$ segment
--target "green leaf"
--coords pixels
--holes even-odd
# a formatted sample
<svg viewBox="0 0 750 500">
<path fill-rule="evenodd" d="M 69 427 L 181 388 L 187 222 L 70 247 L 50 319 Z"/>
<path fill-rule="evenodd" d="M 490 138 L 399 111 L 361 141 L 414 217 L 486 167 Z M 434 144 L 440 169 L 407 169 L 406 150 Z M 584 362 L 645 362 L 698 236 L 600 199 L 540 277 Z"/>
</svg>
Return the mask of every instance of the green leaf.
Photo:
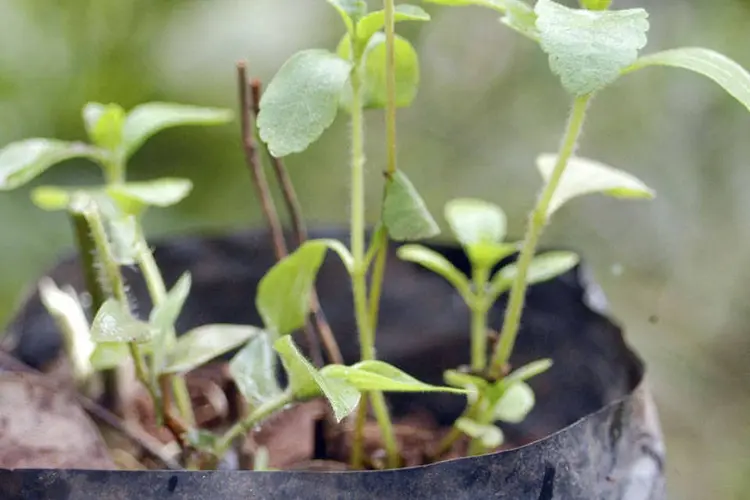
<svg viewBox="0 0 750 500">
<path fill-rule="evenodd" d="M 174 326 L 183 308 L 191 287 L 191 276 L 189 272 L 185 272 L 180 278 L 161 303 L 152 309 L 148 320 L 154 331 L 154 337 L 152 343 L 152 349 L 153 355 L 151 360 L 153 372 L 160 373 L 164 366 L 168 351 L 174 347 L 176 340 Z"/>
<path fill-rule="evenodd" d="M 547 216 L 551 216 L 558 208 L 573 198 L 587 194 L 596 193 L 602 193 L 615 198 L 648 199 L 655 197 L 655 192 L 634 176 L 628 173 L 596 161 L 578 157 L 571 157 L 549 204 Z M 550 179 L 557 159 L 555 155 L 546 154 L 538 157 L 537 162 L 537 167 L 546 182 Z"/>
<path fill-rule="evenodd" d="M 501 12 L 506 12 L 506 0 L 423 0 L 424 2 L 429 3 L 451 6 L 480 6 L 489 8 Z"/>
<path fill-rule="evenodd" d="M 506 6 L 506 14 L 501 18 L 501 22 L 512 29 L 532 40 L 539 41 L 540 35 L 536 25 L 537 16 L 533 9 L 527 4 L 520 0 L 505 0 Z"/>
<path fill-rule="evenodd" d="M 168 354 L 166 366 L 162 373 L 184 373 L 192 370 L 240 346 L 255 336 L 263 334 L 263 330 L 249 325 L 211 324 L 198 327 L 186 333 L 178 338 L 173 350 Z"/>
<path fill-rule="evenodd" d="M 136 261 L 138 251 L 139 231 L 138 223 L 135 216 L 129 215 L 114 214 L 105 216 L 105 224 L 110 241 L 113 255 L 116 262 L 122 266 L 133 265 Z"/>
<path fill-rule="evenodd" d="M 109 185 L 106 189 L 107 194 L 115 201 L 124 214 L 140 215 L 147 206 L 167 207 L 178 203 L 182 200 L 191 192 L 193 185 L 190 180 L 181 178 L 162 178 L 156 180 L 140 182 L 130 182 L 122 184 Z"/>
<path fill-rule="evenodd" d="M 123 365 L 130 357 L 130 352 L 127 344 L 120 342 L 98 342 L 89 359 L 91 364 L 95 370 L 99 371 L 116 368 Z"/>
<path fill-rule="evenodd" d="M 615 81 L 619 76 L 622 70 L 636 61 L 640 49 L 645 46 L 647 39 L 646 34 L 649 27 L 647 11 L 640 9 L 633 9 L 614 11 L 593 11 L 569 8 L 549 0 L 539 0 L 535 7 L 537 18 L 536 25 L 540 33 L 541 48 L 549 55 L 549 63 L 553 72 L 559 76 L 565 89 L 573 95 L 580 96 L 600 90 Z"/>
<path fill-rule="evenodd" d="M 333 122 L 337 113 L 340 95 L 349 77 L 351 65 L 336 55 L 324 50 L 312 49 L 299 52 L 290 58 L 282 67 L 267 87 L 260 104 L 261 109 L 257 121 L 260 137 L 267 144 L 272 156 L 279 157 L 303 151 L 320 136 Z"/>
<path fill-rule="evenodd" d="M 251 405 L 257 406 L 278 396 L 282 393 L 276 377 L 276 357 L 269 333 L 264 333 L 252 338 L 233 358 L 229 366 L 230 372 L 240 392 Z"/>
<path fill-rule="evenodd" d="M 327 0 L 339 13 L 349 33 L 354 30 L 354 23 L 367 13 L 367 6 L 365 0 Z"/>
<path fill-rule="evenodd" d="M 337 365 L 328 365 L 321 370 L 321 374 L 330 378 L 334 378 L 343 380 L 360 391 L 416 392 L 444 392 L 460 394 L 466 394 L 466 390 L 452 387 L 436 386 L 422 382 L 393 366 L 382 361 L 368 360 L 351 366 Z"/>
<path fill-rule="evenodd" d="M 385 20 L 385 13 L 382 9 L 368 14 L 357 23 L 356 35 L 359 40 L 366 42 L 377 32 L 384 28 Z M 429 21 L 431 16 L 420 7 L 408 4 L 401 4 L 396 6 L 394 14 L 394 22 L 409 21 Z"/>
<path fill-rule="evenodd" d="M 480 243 L 501 243 L 506 233 L 506 217 L 503 211 L 497 205 L 477 199 L 460 198 L 449 201 L 445 206 L 444 215 L 451 229 L 458 241 L 465 247 Z"/>
<path fill-rule="evenodd" d="M 297 250 L 280 261 L 269 270 L 259 283 L 256 300 L 256 306 L 265 325 L 275 335 L 286 335 L 293 332 L 303 326 L 309 311 L 311 294 L 317 273 L 324 259 L 327 248 L 342 245 L 334 240 L 311 240 L 302 244 Z M 339 249 L 340 256 L 346 250 Z"/>
<path fill-rule="evenodd" d="M 487 424 L 482 424 L 474 420 L 468 418 L 462 417 L 455 422 L 455 427 L 468 436 L 474 439 L 479 439 L 485 449 L 493 449 L 499 447 L 504 442 L 504 436 L 502 430 L 495 425 Z"/>
<path fill-rule="evenodd" d="M 165 129 L 180 126 L 205 126 L 225 124 L 232 120 L 232 115 L 230 111 L 223 109 L 199 107 L 172 103 L 153 102 L 137 106 L 128 113 L 123 128 L 123 151 L 126 158 L 130 156 L 143 145 L 146 140 L 157 133 Z"/>
<path fill-rule="evenodd" d="M 274 347 L 279 354 L 288 375 L 291 390 L 297 400 L 307 400 L 323 395 L 329 402 L 336 418 L 339 422 L 355 410 L 361 397 L 360 392 L 343 380 L 325 376 L 318 372 L 300 352 L 290 336 L 284 336 L 275 341 Z"/>
<path fill-rule="evenodd" d="M 85 380 L 93 371 L 94 367 L 90 363 L 89 359 L 95 348 L 95 344 L 91 339 L 91 335 L 87 318 L 74 290 L 62 290 L 49 278 L 43 278 L 39 284 L 40 299 L 48 312 L 53 318 L 56 324 L 63 335 L 66 353 L 71 364 L 77 381 Z"/>
<path fill-rule="evenodd" d="M 0 191 L 12 190 L 25 184 L 37 177 L 54 165 L 75 158 L 87 158 L 98 162 L 103 156 L 103 152 L 86 144 L 47 139 L 34 138 L 12 143 L 0 149 Z"/>
<path fill-rule="evenodd" d="M 417 263 L 441 276 L 451 283 L 456 290 L 467 300 L 471 295 L 470 284 L 466 276 L 457 269 L 453 264 L 440 254 L 432 250 L 420 245 L 403 245 L 396 251 L 399 258 L 406 261 Z"/>
<path fill-rule="evenodd" d="M 429 212 L 423 200 L 413 185 L 402 171 L 397 170 L 389 183 L 387 184 L 383 209 L 383 221 L 391 238 L 397 241 L 426 239 L 438 235 L 440 231 L 439 227 Z"/>
<path fill-rule="evenodd" d="M 582 7 L 591 10 L 605 10 L 609 8 L 612 3 L 612 0 L 578 0 Z"/>
<path fill-rule="evenodd" d="M 386 107 L 387 99 L 385 34 L 377 33 L 370 38 L 362 57 L 362 69 L 361 73 L 362 85 L 362 103 L 364 109 L 382 109 Z M 408 107 L 416 96 L 420 79 L 420 71 L 418 55 L 414 48 L 408 40 L 396 35 L 394 45 L 396 60 L 396 107 Z M 341 41 L 337 50 L 338 56 L 345 60 L 350 60 L 350 38 L 347 34 Z M 350 82 L 348 80 L 341 94 L 340 103 L 345 109 L 350 110 L 352 93 Z"/>
<path fill-rule="evenodd" d="M 97 313 L 92 323 L 91 330 L 91 337 L 94 342 L 130 342 L 145 343 L 151 341 L 153 332 L 150 325 L 133 317 L 124 305 L 113 299 L 108 299 L 101 307 Z"/>
<path fill-rule="evenodd" d="M 72 193 L 70 189 L 53 186 L 40 186 L 31 190 L 31 198 L 33 203 L 38 207 L 44 210 L 51 211 L 66 210 L 70 204 Z"/>
<path fill-rule="evenodd" d="M 91 102 L 93 103 L 87 103 L 83 109 L 83 116 L 85 127 L 91 142 L 102 148 L 114 151 L 121 145 L 123 136 L 123 128 L 125 120 L 125 110 L 117 104 L 104 104 Z"/>
<path fill-rule="evenodd" d="M 547 371 L 553 364 L 551 359 L 546 358 L 531 362 L 515 370 L 504 378 L 503 382 L 507 384 L 512 384 L 516 382 L 523 382 L 529 379 Z"/>
<path fill-rule="evenodd" d="M 563 251 L 555 251 L 541 254 L 534 257 L 529 267 L 526 277 L 527 284 L 535 284 L 550 280 L 568 271 L 577 265 L 579 261 L 579 257 L 575 253 Z M 517 264 L 513 263 L 506 266 L 496 272 L 491 281 L 489 296 L 495 297 L 511 288 L 513 282 L 517 274 Z"/>
<path fill-rule="evenodd" d="M 467 373 L 464 373 L 457 370 L 446 370 L 444 373 L 444 377 L 445 383 L 451 386 L 469 390 L 482 390 L 487 386 L 488 382 L 484 379 L 478 376 Z"/>
<path fill-rule="evenodd" d="M 502 396 L 493 409 L 494 419 L 515 424 L 522 422 L 533 408 L 535 401 L 534 393 L 530 386 L 524 382 L 516 382 L 507 387 Z"/>
<path fill-rule="evenodd" d="M 624 69 L 622 73 L 629 73 L 649 66 L 666 66 L 687 69 L 702 75 L 717 83 L 729 94 L 750 110 L 750 73 L 734 61 L 719 53 L 705 48 L 689 47 L 669 50 L 648 55 L 640 58 L 631 65 Z"/>
</svg>

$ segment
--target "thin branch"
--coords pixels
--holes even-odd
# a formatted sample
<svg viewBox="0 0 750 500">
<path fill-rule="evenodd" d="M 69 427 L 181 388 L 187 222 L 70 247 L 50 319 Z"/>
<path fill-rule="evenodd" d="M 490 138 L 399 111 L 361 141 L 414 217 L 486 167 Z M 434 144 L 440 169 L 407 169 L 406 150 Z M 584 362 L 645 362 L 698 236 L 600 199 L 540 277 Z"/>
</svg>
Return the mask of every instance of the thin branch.
<svg viewBox="0 0 750 500">
<path fill-rule="evenodd" d="M 258 155 L 251 117 L 256 117 L 259 109 L 260 93 L 259 84 L 249 82 L 245 64 L 240 61 L 237 66 L 241 121 L 241 130 L 246 163 L 258 195 L 263 213 L 271 233 L 275 254 L 278 261 L 284 258 L 288 252 L 282 229 L 269 187 Z M 304 330 L 308 351 L 315 366 L 322 367 L 324 363 L 319 341 L 309 319 L 305 324 Z"/>
<path fill-rule="evenodd" d="M 292 225 L 296 246 L 299 246 L 307 240 L 307 230 L 302 215 L 302 211 L 296 191 L 286 168 L 282 160 L 272 155 L 269 150 L 265 148 L 282 191 L 286 206 Z M 314 288 L 311 295 L 311 308 L 318 334 L 323 343 L 330 363 L 343 364 L 343 359 L 338 345 L 320 304 L 317 292 Z M 250 87 L 252 95 L 252 111 L 256 120 L 260 110 L 260 103 L 262 91 L 260 80 L 255 79 L 250 82 Z"/>
<path fill-rule="evenodd" d="M 161 462 L 167 468 L 173 470 L 182 470 L 180 464 L 164 451 L 165 446 L 154 437 L 141 429 L 129 425 L 117 416 L 94 401 L 73 390 L 74 397 L 84 410 L 90 415 L 101 422 L 120 432 L 154 458 Z M 39 381 L 46 387 L 58 391 L 60 387 L 59 383 L 51 380 L 49 375 L 36 370 L 10 355 L 0 349 L 0 367 L 11 371 L 31 373 L 40 376 Z"/>
</svg>

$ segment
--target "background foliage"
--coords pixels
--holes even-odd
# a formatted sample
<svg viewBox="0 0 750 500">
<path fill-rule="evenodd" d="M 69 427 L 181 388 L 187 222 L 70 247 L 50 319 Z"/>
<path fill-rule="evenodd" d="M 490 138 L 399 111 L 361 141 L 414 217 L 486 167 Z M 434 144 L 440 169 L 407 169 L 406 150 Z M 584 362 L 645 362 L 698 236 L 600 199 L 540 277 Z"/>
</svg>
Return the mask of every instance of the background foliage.
<svg viewBox="0 0 750 500">
<path fill-rule="evenodd" d="M 627 76 L 596 99 L 580 152 L 632 172 L 659 193 L 656 201 L 625 204 L 599 197 L 581 199 L 562 209 L 547 235 L 546 244 L 579 249 L 607 295 L 614 315 L 627 326 L 629 339 L 646 357 L 668 439 L 670 495 L 681 499 L 741 498 L 748 487 L 750 428 L 747 417 L 750 406 L 750 335 L 750 200 L 745 193 L 750 181 L 750 115 L 715 85 L 691 73 L 658 69 Z M 78 111 L 85 101 L 118 102 L 128 108 L 150 99 L 235 107 L 234 62 L 247 58 L 251 72 L 267 81 L 292 52 L 312 46 L 334 49 L 339 31 L 335 12 L 320 0 L 70 0 L 63 2 L 3 0 L 0 9 L 0 144 L 31 136 L 77 139 L 85 137 Z M 532 162 L 539 152 L 555 150 L 569 102 L 538 48 L 500 25 L 489 11 L 474 8 L 444 10 L 429 7 L 434 22 L 398 27 L 421 50 L 422 86 L 413 108 L 400 113 L 400 164 L 419 187 L 433 213 L 441 213 L 444 202 L 456 196 L 480 197 L 502 205 L 509 215 L 510 233 L 518 237 L 540 181 Z M 177 129 L 159 136 L 134 157 L 130 170 L 132 178 L 184 175 L 196 182 L 194 194 L 176 209 L 152 212 L 147 220 L 151 234 L 221 231 L 258 225 L 260 219 L 244 168 L 236 125 L 214 129 Z M 63 215 L 43 213 L 31 205 L 27 190 L 0 196 L 0 276 L 0 325 L 37 276 L 70 248 L 69 228 Z M 738 0 L 666 2 L 618 0 L 614 7 L 644 6 L 652 13 L 648 52 L 685 44 L 715 48 L 750 68 L 750 1 Z M 309 152 L 288 162 L 311 223 L 327 224 L 346 221 L 347 176 L 344 120 L 340 120 Z M 378 200 L 383 159 L 381 114 L 369 113 L 369 199 Z M 72 169 L 52 169 L 39 182 L 79 184 L 94 180 L 97 169 L 83 162 Z"/>
</svg>

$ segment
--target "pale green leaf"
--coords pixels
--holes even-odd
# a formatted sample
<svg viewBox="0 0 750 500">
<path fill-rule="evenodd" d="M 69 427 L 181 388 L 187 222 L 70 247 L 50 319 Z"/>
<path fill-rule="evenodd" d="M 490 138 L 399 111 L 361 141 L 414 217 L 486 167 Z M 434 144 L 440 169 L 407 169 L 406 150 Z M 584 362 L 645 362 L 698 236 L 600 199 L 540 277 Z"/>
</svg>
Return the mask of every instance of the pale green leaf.
<svg viewBox="0 0 750 500">
<path fill-rule="evenodd" d="M 311 399 L 322 395 L 326 397 L 334 412 L 336 420 L 340 421 L 355 410 L 361 397 L 361 393 L 355 388 L 343 380 L 325 376 L 318 372 L 301 353 L 292 340 L 291 336 L 284 336 L 275 341 L 274 347 L 279 354 L 288 375 L 291 391 L 297 400 Z"/>
<path fill-rule="evenodd" d="M 51 211 L 58 211 L 67 209 L 70 203 L 73 192 L 72 189 L 53 186 L 40 186 L 31 190 L 31 198 L 33 203 L 38 207 L 44 210 Z"/>
<path fill-rule="evenodd" d="M 282 393 L 276 377 L 276 356 L 269 333 L 263 333 L 252 338 L 233 358 L 229 366 L 230 372 L 240 392 L 251 405 L 257 406 L 278 396 Z"/>
<path fill-rule="evenodd" d="M 385 14 L 383 10 L 379 10 L 368 14 L 357 23 L 356 37 L 361 41 L 367 41 L 377 32 L 384 28 L 385 20 Z M 408 4 L 400 4 L 395 7 L 394 18 L 394 22 L 409 21 L 429 21 L 431 16 L 420 7 Z"/>
<path fill-rule="evenodd" d="M 529 284 L 535 284 L 550 280 L 568 271 L 577 265 L 579 261 L 579 257 L 575 253 L 563 251 L 554 251 L 541 254 L 534 257 L 528 269 L 526 276 L 526 282 Z M 489 296 L 495 297 L 511 288 L 513 282 L 517 274 L 517 264 L 513 263 L 505 266 L 495 273 L 491 281 Z"/>
<path fill-rule="evenodd" d="M 174 347 L 168 355 L 166 366 L 162 373 L 184 373 L 192 370 L 238 347 L 257 335 L 262 335 L 264 330 L 247 325 L 211 324 L 198 327 L 179 337 Z"/>
<path fill-rule="evenodd" d="M 496 205 L 478 199 L 460 198 L 449 201 L 445 206 L 444 215 L 451 229 L 457 240 L 465 247 L 480 243 L 501 243 L 506 233 L 506 217 L 503 211 Z"/>
<path fill-rule="evenodd" d="M 651 66 L 666 66 L 687 69 L 702 75 L 717 83 L 729 94 L 750 110 L 750 73 L 734 61 L 719 53 L 708 49 L 695 47 L 689 47 L 669 50 L 647 55 L 640 58 L 632 65 L 624 69 L 622 73 L 629 73 L 639 69 Z"/>
<path fill-rule="evenodd" d="M 512 384 L 516 382 L 529 380 L 529 379 L 547 371 L 553 364 L 553 360 L 546 358 L 544 359 L 536 360 L 516 369 L 504 378 L 503 382 L 507 384 Z"/>
<path fill-rule="evenodd" d="M 174 326 L 182 310 L 190 290 L 192 281 L 190 273 L 186 271 L 168 293 L 163 301 L 152 309 L 149 318 L 149 322 L 154 329 L 154 337 L 152 343 L 152 353 L 151 364 L 153 372 L 158 373 L 163 369 L 168 351 L 172 349 L 176 342 Z"/>
<path fill-rule="evenodd" d="M 346 27 L 348 32 L 352 32 L 354 28 L 354 23 L 366 14 L 367 10 L 367 5 L 365 0 L 327 0 L 339 13 Z"/>
<path fill-rule="evenodd" d="M 540 36 L 536 24 L 537 16 L 533 9 L 527 4 L 521 0 L 505 0 L 506 6 L 506 10 L 505 14 L 500 21 L 507 26 L 530 39 L 538 42 Z"/>
<path fill-rule="evenodd" d="M 351 366 L 335 365 L 328 365 L 321 370 L 321 374 L 328 377 L 343 380 L 360 391 L 414 392 L 444 392 L 460 394 L 466 394 L 466 390 L 458 388 L 431 385 L 420 381 L 397 368 L 383 361 L 367 360 Z"/>
<path fill-rule="evenodd" d="M 363 55 L 361 77 L 362 83 L 361 94 L 363 109 L 382 109 L 386 107 L 387 100 L 386 67 L 386 54 L 385 37 L 383 33 L 376 33 L 370 38 Z M 420 79 L 420 66 L 417 52 L 408 40 L 396 35 L 394 45 L 396 61 L 395 73 L 396 79 L 396 107 L 408 107 L 416 97 Z M 350 39 L 347 34 L 340 42 L 337 52 L 342 59 L 349 60 L 350 50 Z M 341 94 L 340 102 L 345 109 L 350 110 L 352 93 L 351 85 L 348 81 Z"/>
<path fill-rule="evenodd" d="M 572 9 L 549 0 L 539 0 L 535 7 L 537 18 L 536 25 L 540 35 L 541 48 L 549 55 L 549 63 L 553 72 L 559 76 L 565 89 L 573 95 L 581 96 L 600 90 L 615 81 L 619 76 L 622 70 L 636 61 L 640 49 L 645 46 L 647 40 L 646 35 L 649 27 L 647 11 L 640 9 L 633 9 L 614 11 L 593 11 L 581 9 Z"/>
<path fill-rule="evenodd" d="M 131 342 L 144 343 L 149 342 L 152 338 L 152 327 L 147 323 L 139 320 L 134 317 L 123 304 L 113 299 L 108 299 L 101 307 L 97 313 L 92 323 L 91 330 L 91 337 L 94 342 Z"/>
<path fill-rule="evenodd" d="M 76 381 L 83 381 L 92 373 L 94 369 L 89 360 L 90 356 L 94 352 L 95 344 L 91 339 L 91 335 L 87 318 L 74 290 L 61 290 L 51 278 L 43 278 L 39 284 L 39 292 L 41 301 L 54 320 L 62 335 L 67 356 L 71 364 Z"/>
<path fill-rule="evenodd" d="M 505 390 L 502 396 L 493 409 L 494 419 L 515 424 L 522 422 L 533 408 L 535 401 L 534 393 L 530 386 L 524 382 L 517 382 L 508 386 Z"/>
<path fill-rule="evenodd" d="M 5 191 L 17 188 L 32 180 L 53 166 L 64 161 L 76 158 L 86 158 L 99 162 L 105 154 L 99 149 L 84 144 L 48 139 L 33 138 L 12 143 L 0 149 L 0 191 Z"/>
<path fill-rule="evenodd" d="M 98 342 L 89 359 L 92 366 L 95 370 L 99 371 L 116 368 L 123 365 L 130 357 L 129 347 L 126 343 L 118 342 Z"/>
<path fill-rule="evenodd" d="M 444 379 L 445 383 L 451 386 L 466 389 L 474 388 L 475 389 L 481 389 L 487 386 L 487 381 L 481 377 L 456 370 L 446 370 L 444 373 Z"/>
<path fill-rule="evenodd" d="M 612 4 L 612 0 L 578 0 L 582 7 L 591 10 L 605 10 L 609 8 Z"/>
<path fill-rule="evenodd" d="M 232 115 L 230 111 L 223 109 L 199 107 L 172 103 L 153 102 L 137 106 L 127 114 L 123 128 L 123 150 L 125 157 L 129 157 L 142 146 L 144 142 L 157 133 L 165 129 L 180 126 L 205 126 L 225 124 L 232 120 Z"/>
<path fill-rule="evenodd" d="M 106 192 L 117 204 L 124 214 L 140 215 L 147 206 L 167 207 L 178 203 L 182 200 L 191 192 L 193 185 L 189 179 L 177 178 L 162 178 L 150 181 L 131 182 L 106 186 Z"/>
<path fill-rule="evenodd" d="M 122 266 L 133 265 L 136 261 L 138 251 L 139 231 L 139 226 L 135 216 L 128 215 L 117 214 L 105 217 L 105 224 L 111 245 L 112 254 L 116 262 Z"/>
<path fill-rule="evenodd" d="M 506 12 L 506 0 L 423 0 L 423 2 L 451 6 L 480 6 L 489 8 L 501 12 Z"/>
<path fill-rule="evenodd" d="M 571 157 L 550 202 L 547 215 L 551 216 L 558 208 L 573 198 L 587 194 L 596 193 L 602 193 L 612 197 L 619 198 L 649 199 L 655 197 L 655 192 L 634 176 L 628 173 L 596 161 L 578 157 Z M 538 157 L 537 166 L 545 181 L 549 180 L 555 167 L 556 155 L 546 154 Z"/>
<path fill-rule="evenodd" d="M 341 92 L 349 77 L 351 67 L 350 63 L 325 50 L 313 49 L 302 51 L 291 57 L 282 67 L 269 84 L 261 100 L 257 124 L 260 136 L 276 158 L 303 151 L 320 136 L 333 122 L 336 116 Z"/>
<path fill-rule="evenodd" d="M 417 240 L 434 237 L 440 232 L 439 227 L 429 212 L 423 200 L 413 185 L 402 171 L 397 170 L 386 188 L 382 218 L 390 236 L 394 241 Z"/>
<path fill-rule="evenodd" d="M 504 442 L 504 436 L 502 430 L 495 425 L 487 424 L 482 424 L 474 420 L 463 417 L 455 421 L 455 427 L 468 436 L 474 439 L 479 439 L 485 449 L 493 449 L 498 447 Z"/>
<path fill-rule="evenodd" d="M 453 264 L 440 254 L 428 248 L 418 245 L 403 245 L 397 251 L 399 258 L 403 260 L 416 263 L 440 275 L 453 285 L 454 288 L 463 296 L 465 300 L 471 296 L 470 284 L 466 276 L 457 269 Z"/>
<path fill-rule="evenodd" d="M 83 109 L 83 116 L 85 127 L 91 142 L 102 148 L 114 151 L 119 147 L 122 142 L 125 117 L 125 110 L 117 104 L 104 104 L 91 102 L 93 103 L 87 103 Z"/>
<path fill-rule="evenodd" d="M 293 253 L 282 259 L 269 270 L 259 283 L 256 300 L 256 306 L 264 323 L 265 327 L 272 331 L 274 335 L 285 335 L 293 332 L 303 326 L 307 317 L 310 306 L 310 299 L 316 276 L 326 254 L 327 246 L 319 241 L 307 241 Z"/>
<path fill-rule="evenodd" d="M 480 242 L 471 245 L 465 248 L 470 261 L 474 267 L 479 268 L 489 269 L 493 267 L 503 259 L 518 251 L 518 244 L 504 243 Z"/>
</svg>

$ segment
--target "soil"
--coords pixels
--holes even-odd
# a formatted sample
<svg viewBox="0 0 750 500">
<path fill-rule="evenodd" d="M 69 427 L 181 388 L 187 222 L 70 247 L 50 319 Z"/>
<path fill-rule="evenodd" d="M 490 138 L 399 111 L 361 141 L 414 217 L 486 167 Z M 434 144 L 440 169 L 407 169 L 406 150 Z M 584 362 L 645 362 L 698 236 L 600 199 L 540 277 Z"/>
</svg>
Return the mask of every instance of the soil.
<svg viewBox="0 0 750 500">
<path fill-rule="evenodd" d="M 351 449 L 353 421 L 347 420 L 338 425 L 333 423 L 328 404 L 322 399 L 296 405 L 272 417 L 250 433 L 240 449 L 239 456 L 230 456 L 219 467 L 234 469 L 251 469 L 255 452 L 262 446 L 268 450 L 270 468 L 280 470 L 333 471 L 350 470 L 349 462 Z M 226 362 L 214 362 L 189 373 L 186 378 L 195 411 L 198 426 L 202 429 L 221 432 L 242 416 L 244 402 L 233 383 Z M 423 465 L 437 460 L 433 456 L 439 443 L 451 429 L 439 425 L 428 411 L 421 411 L 394 418 L 394 432 L 401 452 L 402 466 L 408 467 Z M 134 412 L 140 424 L 147 432 L 166 445 L 171 443 L 177 452 L 173 436 L 168 430 L 157 426 L 148 394 L 143 390 L 137 394 Z M 364 427 L 364 448 L 367 468 L 377 470 L 385 468 L 385 453 L 377 424 L 370 417 Z M 113 448 L 115 459 L 121 468 L 161 468 L 157 463 L 116 437 L 109 436 L 108 441 Z M 439 456 L 438 461 L 466 456 L 468 439 L 459 438 L 451 449 Z M 507 449 L 524 443 L 505 443 L 498 450 Z"/>
</svg>

